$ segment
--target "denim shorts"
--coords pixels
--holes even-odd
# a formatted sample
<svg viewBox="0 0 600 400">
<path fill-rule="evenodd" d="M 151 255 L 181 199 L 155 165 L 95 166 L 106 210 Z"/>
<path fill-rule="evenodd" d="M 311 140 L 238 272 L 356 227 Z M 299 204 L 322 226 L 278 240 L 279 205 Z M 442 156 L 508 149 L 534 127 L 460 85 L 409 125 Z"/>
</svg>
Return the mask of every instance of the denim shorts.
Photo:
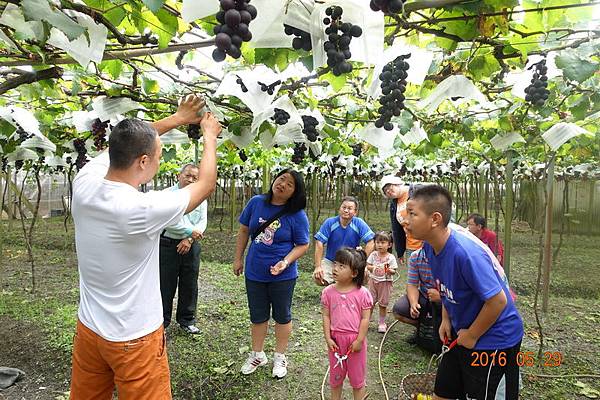
<svg viewBox="0 0 600 400">
<path fill-rule="evenodd" d="M 268 321 L 271 316 L 279 324 L 286 324 L 290 322 L 292 318 L 291 311 L 292 300 L 296 279 L 270 282 L 261 282 L 250 280 L 246 278 L 245 281 L 251 323 L 258 324 Z"/>
</svg>

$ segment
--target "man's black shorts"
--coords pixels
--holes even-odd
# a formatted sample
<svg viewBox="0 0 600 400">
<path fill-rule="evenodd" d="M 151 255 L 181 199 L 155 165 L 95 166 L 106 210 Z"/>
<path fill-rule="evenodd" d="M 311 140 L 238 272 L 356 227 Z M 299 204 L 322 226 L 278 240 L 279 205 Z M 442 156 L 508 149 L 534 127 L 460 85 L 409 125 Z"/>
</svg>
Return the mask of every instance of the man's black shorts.
<svg viewBox="0 0 600 400">
<path fill-rule="evenodd" d="M 486 400 L 504 399 L 509 400 L 517 400 L 519 392 L 519 367 L 517 363 L 517 356 L 520 350 L 521 341 L 511 348 L 494 350 L 470 350 L 463 347 L 457 346 L 444 355 L 438 367 L 435 385 L 435 394 L 443 398 L 458 399 L 465 399 L 467 395 L 469 399 Z M 504 392 L 504 396 L 495 397 L 498 391 L 498 395 Z"/>
</svg>

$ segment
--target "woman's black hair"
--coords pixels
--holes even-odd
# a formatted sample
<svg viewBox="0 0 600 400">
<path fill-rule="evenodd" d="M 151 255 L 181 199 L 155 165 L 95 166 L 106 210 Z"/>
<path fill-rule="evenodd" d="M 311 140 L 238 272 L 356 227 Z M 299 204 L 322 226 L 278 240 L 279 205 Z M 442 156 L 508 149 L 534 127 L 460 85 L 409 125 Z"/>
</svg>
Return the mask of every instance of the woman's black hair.
<svg viewBox="0 0 600 400">
<path fill-rule="evenodd" d="M 290 168 L 286 168 L 277 174 L 271 183 L 269 190 L 265 195 L 266 197 L 265 202 L 270 203 L 273 197 L 273 185 L 276 179 L 283 175 L 283 174 L 288 173 L 294 178 L 295 184 L 295 189 L 291 197 L 290 197 L 285 205 L 289 213 L 293 213 L 301 210 L 306 208 L 306 192 L 304 180 L 301 174 L 294 170 Z"/>
<path fill-rule="evenodd" d="M 367 257 L 366 252 L 361 249 L 358 250 L 353 248 L 347 247 L 342 247 L 336 252 L 335 257 L 335 261 L 341 264 L 350 266 L 351 270 L 357 273 L 353 280 L 359 288 L 363 285 L 366 265 Z"/>
</svg>

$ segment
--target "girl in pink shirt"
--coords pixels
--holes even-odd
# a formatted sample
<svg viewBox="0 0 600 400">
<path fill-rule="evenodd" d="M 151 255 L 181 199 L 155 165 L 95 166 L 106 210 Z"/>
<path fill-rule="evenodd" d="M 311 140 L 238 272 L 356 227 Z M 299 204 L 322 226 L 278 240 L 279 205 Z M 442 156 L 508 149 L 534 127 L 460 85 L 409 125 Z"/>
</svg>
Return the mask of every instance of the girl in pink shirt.
<svg viewBox="0 0 600 400">
<path fill-rule="evenodd" d="M 366 253 L 362 250 L 357 250 L 345 247 L 337 251 L 333 268 L 333 276 L 335 283 L 327 287 L 323 290 L 321 298 L 324 336 L 329 350 L 331 399 L 336 400 L 341 399 L 344 380 L 347 374 L 353 390 L 354 400 L 363 399 L 366 394 L 367 341 L 366 340 L 373 300 L 369 290 L 362 286 L 363 282 L 366 263 Z"/>
</svg>

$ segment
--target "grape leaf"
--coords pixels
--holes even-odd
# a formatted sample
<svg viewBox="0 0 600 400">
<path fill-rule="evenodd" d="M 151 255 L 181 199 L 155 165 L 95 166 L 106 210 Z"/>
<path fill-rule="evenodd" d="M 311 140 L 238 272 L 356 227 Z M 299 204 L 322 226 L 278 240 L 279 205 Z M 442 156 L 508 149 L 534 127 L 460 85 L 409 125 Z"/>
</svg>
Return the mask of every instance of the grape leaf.
<svg viewBox="0 0 600 400">
<path fill-rule="evenodd" d="M 583 59 L 573 53 L 569 52 L 570 53 L 563 53 L 557 56 L 555 60 L 556 66 L 563 71 L 564 76 L 570 80 L 574 80 L 578 82 L 583 82 L 595 74 L 595 73 L 599 68 L 599 64 Z"/>
<path fill-rule="evenodd" d="M 143 2 L 151 11 L 155 13 L 159 11 L 163 5 L 164 4 L 164 0 L 143 0 Z"/>
</svg>

